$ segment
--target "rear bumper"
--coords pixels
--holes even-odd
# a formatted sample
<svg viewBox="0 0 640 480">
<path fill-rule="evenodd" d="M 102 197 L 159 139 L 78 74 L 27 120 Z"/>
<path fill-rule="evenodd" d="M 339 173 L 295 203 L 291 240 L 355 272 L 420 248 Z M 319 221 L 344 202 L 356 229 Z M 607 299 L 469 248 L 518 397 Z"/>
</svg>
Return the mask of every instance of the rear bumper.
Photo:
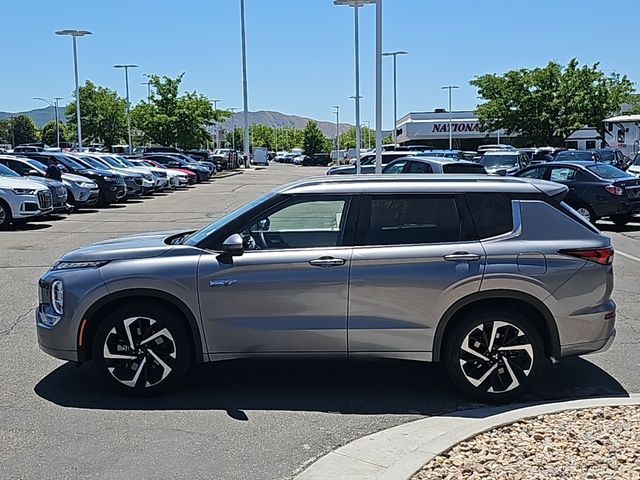
<svg viewBox="0 0 640 480">
<path fill-rule="evenodd" d="M 607 337 L 599 340 L 595 341 L 572 345 L 564 346 L 562 349 L 562 357 L 588 354 L 601 353 L 606 351 L 610 348 L 614 341 L 616 336 L 616 331 L 614 327 Z"/>
</svg>

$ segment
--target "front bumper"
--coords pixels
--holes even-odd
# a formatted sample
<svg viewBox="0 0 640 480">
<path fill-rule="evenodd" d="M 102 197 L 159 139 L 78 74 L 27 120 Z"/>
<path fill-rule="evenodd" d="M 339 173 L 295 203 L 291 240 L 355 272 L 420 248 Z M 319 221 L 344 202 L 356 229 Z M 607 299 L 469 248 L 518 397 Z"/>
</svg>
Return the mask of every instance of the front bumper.
<svg viewBox="0 0 640 480">
<path fill-rule="evenodd" d="M 102 190 L 104 198 L 107 203 L 113 203 L 125 197 L 126 195 L 126 187 L 122 184 L 107 184 Z"/>
<path fill-rule="evenodd" d="M 90 206 L 95 204 L 98 199 L 99 189 L 82 189 L 78 194 L 75 200 L 76 206 Z"/>
</svg>

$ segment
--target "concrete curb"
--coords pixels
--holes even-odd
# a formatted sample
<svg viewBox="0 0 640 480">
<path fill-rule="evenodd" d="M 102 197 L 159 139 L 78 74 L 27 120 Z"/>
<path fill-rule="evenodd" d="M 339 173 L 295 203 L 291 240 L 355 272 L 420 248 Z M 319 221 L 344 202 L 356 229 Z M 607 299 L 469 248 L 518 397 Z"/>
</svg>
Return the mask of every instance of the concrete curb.
<svg viewBox="0 0 640 480">
<path fill-rule="evenodd" d="M 329 453 L 311 465 L 294 480 L 325 480 L 338 479 L 361 480 L 407 480 L 425 464 L 438 455 L 448 450 L 456 444 L 486 431 L 521 420 L 546 414 L 570 410 L 603 406 L 640 405 L 640 394 L 630 394 L 628 397 L 593 398 L 554 403 L 535 405 L 522 404 L 518 405 L 488 407 L 451 413 L 441 416 L 430 417 L 394 427 L 356 440 Z"/>
</svg>

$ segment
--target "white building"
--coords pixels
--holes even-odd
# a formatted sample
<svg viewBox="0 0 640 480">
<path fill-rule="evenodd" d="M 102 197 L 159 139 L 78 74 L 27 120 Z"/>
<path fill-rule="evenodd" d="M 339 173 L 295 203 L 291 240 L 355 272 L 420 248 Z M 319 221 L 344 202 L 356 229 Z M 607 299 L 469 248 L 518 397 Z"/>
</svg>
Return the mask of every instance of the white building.
<svg viewBox="0 0 640 480">
<path fill-rule="evenodd" d="M 431 145 L 437 148 L 449 148 L 449 113 L 443 109 L 438 109 L 433 112 L 411 112 L 399 119 L 396 127 L 397 143 L 405 145 Z M 509 143 L 510 139 L 505 137 L 503 132 L 489 132 L 481 131 L 478 120 L 473 111 L 454 111 L 451 115 L 451 126 L 454 149 L 469 150 L 476 150 L 479 145 L 501 143 Z"/>
</svg>

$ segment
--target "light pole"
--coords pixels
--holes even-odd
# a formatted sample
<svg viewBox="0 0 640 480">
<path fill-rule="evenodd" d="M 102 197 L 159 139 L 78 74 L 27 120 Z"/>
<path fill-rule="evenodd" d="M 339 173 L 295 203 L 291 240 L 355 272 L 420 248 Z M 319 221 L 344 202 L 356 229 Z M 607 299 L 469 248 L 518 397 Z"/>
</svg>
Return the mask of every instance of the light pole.
<svg viewBox="0 0 640 480">
<path fill-rule="evenodd" d="M 242 55 L 243 88 L 243 106 L 244 110 L 243 121 L 243 142 L 245 162 L 245 168 L 249 167 L 249 159 L 250 155 L 249 144 L 248 92 L 247 71 L 246 44 L 245 19 L 245 0 L 240 0 L 241 25 Z"/>
<path fill-rule="evenodd" d="M 236 154 L 235 131 L 236 129 L 235 121 L 234 117 L 235 111 L 238 108 L 234 107 L 233 107 L 226 109 L 232 112 L 232 149 L 234 153 L 234 157 Z"/>
<path fill-rule="evenodd" d="M 410 53 L 406 51 L 395 51 L 393 52 L 386 52 L 381 55 L 386 56 L 393 57 L 393 87 L 394 103 L 393 101 L 394 109 L 394 121 L 393 134 L 392 136 L 394 144 L 397 144 L 397 136 L 396 132 L 397 128 L 397 55 L 407 55 Z"/>
<path fill-rule="evenodd" d="M 128 139 L 128 148 L 130 154 L 132 151 L 132 140 L 131 133 L 130 110 L 129 86 L 128 68 L 137 68 L 139 65 L 131 64 L 119 64 L 114 66 L 114 68 L 119 69 L 124 69 L 125 75 L 126 98 L 127 106 L 127 117 Z"/>
<path fill-rule="evenodd" d="M 454 85 L 442 86 L 441 89 L 448 89 L 448 97 L 449 105 L 448 109 L 449 115 L 449 150 L 453 150 L 452 145 L 453 145 L 452 140 L 452 90 L 460 88 Z"/>
<path fill-rule="evenodd" d="M 382 85 L 382 0 L 376 0 L 376 49 L 375 61 L 376 87 L 375 85 L 376 101 L 375 113 L 376 119 L 376 157 L 375 174 L 382 174 Z"/>
<path fill-rule="evenodd" d="M 339 127 L 339 113 L 340 107 L 339 105 L 335 105 L 331 107 L 336 110 L 333 112 L 336 116 L 336 146 L 337 154 L 339 157 L 340 153 L 340 143 L 339 134 L 340 136 Z"/>
<path fill-rule="evenodd" d="M 359 42 L 359 8 L 367 4 L 373 4 L 376 0 L 334 0 L 334 5 L 346 5 L 354 8 L 354 52 L 355 74 L 355 96 L 349 98 L 355 99 L 355 119 L 356 163 L 356 173 L 360 174 L 361 140 L 360 111 L 360 65 Z"/>
<path fill-rule="evenodd" d="M 215 143 L 216 145 L 216 149 L 219 149 L 220 147 L 219 130 L 219 126 L 216 119 L 215 131 L 216 133 L 216 139 Z M 223 100 L 219 99 L 213 99 L 212 101 L 214 104 L 214 112 L 217 113 L 217 104 Z"/>
<path fill-rule="evenodd" d="M 151 82 L 147 81 L 148 82 L 141 82 L 141 85 L 146 85 L 147 87 L 147 101 L 150 102 L 151 94 Z"/>
<path fill-rule="evenodd" d="M 78 72 L 77 49 L 76 38 L 92 34 L 91 32 L 82 30 L 62 30 L 55 32 L 57 35 L 66 36 L 71 36 L 73 43 L 74 66 L 75 78 L 75 86 L 76 108 L 76 116 L 78 136 L 78 149 L 81 150 L 82 146 L 81 119 L 80 106 L 79 87 Z"/>
<path fill-rule="evenodd" d="M 59 101 L 63 97 L 54 97 L 54 101 L 39 97 L 34 97 L 35 100 L 43 101 L 49 105 L 54 107 L 55 116 L 56 132 L 57 148 L 60 148 L 60 139 L 59 118 L 58 112 L 59 106 Z"/>
<path fill-rule="evenodd" d="M 371 132 L 370 123 L 372 123 L 368 120 L 362 122 L 367 125 L 367 148 L 370 149 L 371 147 Z"/>
</svg>

